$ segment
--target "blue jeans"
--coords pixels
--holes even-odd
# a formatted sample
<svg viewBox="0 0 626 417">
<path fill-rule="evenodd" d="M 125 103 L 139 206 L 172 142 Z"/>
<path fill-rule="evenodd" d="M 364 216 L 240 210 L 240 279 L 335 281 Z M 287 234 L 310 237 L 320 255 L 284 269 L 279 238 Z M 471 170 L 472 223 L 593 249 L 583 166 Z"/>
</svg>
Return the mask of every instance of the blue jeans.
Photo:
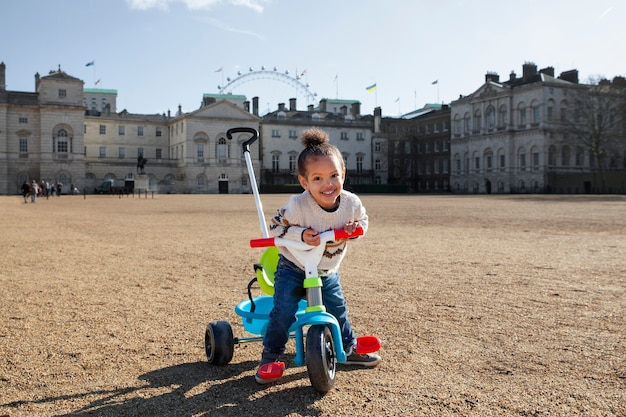
<svg viewBox="0 0 626 417">
<path fill-rule="evenodd" d="M 272 310 L 263 343 L 262 363 L 277 361 L 279 357 L 285 350 L 285 346 L 289 338 L 289 328 L 294 323 L 299 301 L 306 295 L 303 283 L 305 272 L 290 261 L 280 255 L 274 278 L 274 306 Z M 338 273 L 334 273 L 322 279 L 322 295 L 324 304 L 328 313 L 332 314 L 338 321 L 342 336 L 343 348 L 347 353 L 350 348 L 356 344 L 356 339 L 348 319 L 348 312 Z"/>
</svg>

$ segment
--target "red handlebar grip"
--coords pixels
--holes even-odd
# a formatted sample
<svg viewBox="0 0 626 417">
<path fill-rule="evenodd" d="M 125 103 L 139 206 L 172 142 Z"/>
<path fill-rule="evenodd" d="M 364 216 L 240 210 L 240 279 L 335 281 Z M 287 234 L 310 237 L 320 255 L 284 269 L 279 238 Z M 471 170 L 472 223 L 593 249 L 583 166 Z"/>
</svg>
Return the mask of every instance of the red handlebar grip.
<svg viewBox="0 0 626 417">
<path fill-rule="evenodd" d="M 276 239 L 272 237 L 270 238 L 263 238 L 251 239 L 250 242 L 250 247 L 254 248 L 275 246 L 274 245 L 274 239 Z"/>
<path fill-rule="evenodd" d="M 335 234 L 335 238 L 336 240 L 343 239 L 348 239 L 354 237 L 361 236 L 365 233 L 364 232 L 362 227 L 357 227 L 357 228 L 353 233 L 349 234 L 342 229 L 336 229 L 334 230 Z"/>
</svg>

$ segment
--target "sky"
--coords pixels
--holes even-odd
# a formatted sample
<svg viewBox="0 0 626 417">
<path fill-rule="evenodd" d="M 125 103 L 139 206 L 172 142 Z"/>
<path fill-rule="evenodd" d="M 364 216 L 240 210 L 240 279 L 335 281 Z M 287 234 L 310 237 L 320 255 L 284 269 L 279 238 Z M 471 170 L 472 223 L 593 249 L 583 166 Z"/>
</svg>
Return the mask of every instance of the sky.
<svg viewBox="0 0 626 417">
<path fill-rule="evenodd" d="M 626 55 L 620 49 L 626 34 L 626 2 L 619 0 L 521 0 L 514 2 L 487 0 L 181 0 L 24 0 L 0 2 L 0 60 L 6 64 L 6 88 L 11 91 L 35 92 L 35 73 L 44 76 L 59 69 L 85 82 L 85 88 L 117 89 L 117 111 L 147 114 L 197 110 L 204 94 L 230 93 L 258 99 L 261 116 L 295 97 L 300 111 L 324 98 L 361 101 L 361 114 L 372 114 L 375 107 L 381 107 L 383 115 L 396 117 L 430 103 L 449 103 L 480 88 L 487 72 L 496 72 L 504 82 L 512 71 L 520 76 L 524 62 L 532 62 L 539 68 L 554 67 L 556 75 L 577 68 L 581 82 L 600 77 L 626 76 Z M 264 67 L 281 75 L 267 79 L 252 76 Z M 316 95 L 314 103 L 309 102 L 303 88 Z M 296 88 L 295 75 L 298 83 L 309 87 Z M 229 90 L 219 90 L 230 82 Z M 375 84 L 375 91 L 366 89 Z"/>
</svg>

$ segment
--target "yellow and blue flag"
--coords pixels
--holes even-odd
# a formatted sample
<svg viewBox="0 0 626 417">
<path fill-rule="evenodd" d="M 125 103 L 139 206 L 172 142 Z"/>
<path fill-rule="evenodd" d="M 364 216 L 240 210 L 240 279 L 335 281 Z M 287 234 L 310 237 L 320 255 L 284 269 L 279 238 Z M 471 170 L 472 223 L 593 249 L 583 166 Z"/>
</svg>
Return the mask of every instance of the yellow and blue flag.
<svg viewBox="0 0 626 417">
<path fill-rule="evenodd" d="M 367 92 L 373 92 L 377 87 L 376 83 L 375 83 L 371 85 L 367 87 L 366 88 Z"/>
</svg>

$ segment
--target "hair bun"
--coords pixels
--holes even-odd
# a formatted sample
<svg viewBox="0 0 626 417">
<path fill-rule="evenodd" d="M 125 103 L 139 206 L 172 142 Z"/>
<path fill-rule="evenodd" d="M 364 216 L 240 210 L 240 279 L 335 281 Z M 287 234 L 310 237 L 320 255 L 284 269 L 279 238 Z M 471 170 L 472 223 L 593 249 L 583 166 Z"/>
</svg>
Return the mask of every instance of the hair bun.
<svg viewBox="0 0 626 417">
<path fill-rule="evenodd" d="M 302 133 L 302 139 L 301 141 L 305 148 L 315 147 L 325 143 L 329 143 L 329 138 L 327 133 L 320 129 L 313 128 L 307 130 Z"/>
</svg>

